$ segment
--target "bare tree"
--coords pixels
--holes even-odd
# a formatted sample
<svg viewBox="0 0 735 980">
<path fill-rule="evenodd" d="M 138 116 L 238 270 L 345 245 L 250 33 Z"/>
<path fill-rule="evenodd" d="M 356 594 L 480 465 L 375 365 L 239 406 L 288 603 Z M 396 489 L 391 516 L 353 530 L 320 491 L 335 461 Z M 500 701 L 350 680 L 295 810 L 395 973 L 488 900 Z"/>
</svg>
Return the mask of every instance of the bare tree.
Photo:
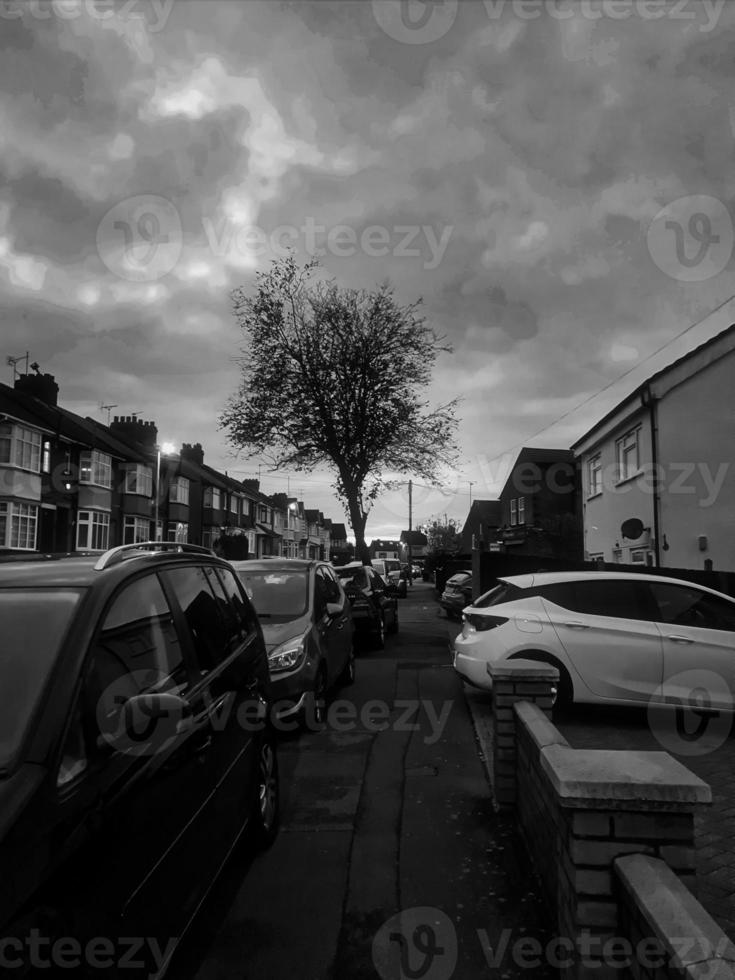
<svg viewBox="0 0 735 980">
<path fill-rule="evenodd" d="M 450 350 L 417 313 L 420 302 L 400 307 L 388 283 L 371 292 L 339 288 L 335 282 L 314 281 L 315 260 L 300 268 L 292 257 L 275 260 L 269 271 L 258 273 L 253 296 L 240 287 L 233 292 L 234 313 L 245 334 L 241 384 L 219 419 L 231 444 L 250 456 L 264 455 L 274 469 L 308 470 L 326 464 L 335 474 L 334 488 L 344 505 L 356 540 L 356 553 L 364 563 L 369 563 L 365 529 L 370 508 L 380 493 L 392 484 L 383 474 L 413 475 L 437 485 L 442 466 L 455 463 L 456 399 L 432 409 L 421 399 L 422 390 L 428 388 L 437 354 Z"/>
</svg>

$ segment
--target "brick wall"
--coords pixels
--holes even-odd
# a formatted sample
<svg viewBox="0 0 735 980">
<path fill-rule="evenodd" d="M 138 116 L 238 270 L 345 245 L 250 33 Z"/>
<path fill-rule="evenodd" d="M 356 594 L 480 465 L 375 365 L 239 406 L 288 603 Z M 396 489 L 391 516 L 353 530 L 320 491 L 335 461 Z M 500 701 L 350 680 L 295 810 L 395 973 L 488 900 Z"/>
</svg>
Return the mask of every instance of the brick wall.
<svg viewBox="0 0 735 980">
<path fill-rule="evenodd" d="M 711 802 L 710 788 L 665 752 L 620 752 L 572 749 L 550 720 L 551 694 L 558 672 L 547 665 L 516 661 L 488 668 L 493 682 L 494 771 L 496 804 L 516 810 L 520 830 L 535 865 L 549 907 L 556 910 L 558 934 L 573 951 L 559 973 L 566 978 L 607 977 L 661 980 L 655 973 L 624 971 L 613 962 L 615 950 L 628 941 L 627 930 L 634 930 L 637 942 L 655 935 L 654 926 L 631 914 L 629 901 L 622 912 L 620 886 L 613 862 L 637 854 L 663 863 L 692 901 L 696 903 L 696 857 L 694 845 L 694 812 L 698 805 Z M 666 977 L 680 977 L 671 965 Z"/>
</svg>

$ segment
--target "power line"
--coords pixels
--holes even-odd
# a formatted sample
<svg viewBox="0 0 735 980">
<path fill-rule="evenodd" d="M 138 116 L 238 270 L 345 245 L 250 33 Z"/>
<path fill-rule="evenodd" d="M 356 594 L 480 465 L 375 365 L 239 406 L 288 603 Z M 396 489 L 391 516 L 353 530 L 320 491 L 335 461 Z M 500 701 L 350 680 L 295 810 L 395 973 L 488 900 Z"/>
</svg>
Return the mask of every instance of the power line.
<svg viewBox="0 0 735 980">
<path fill-rule="evenodd" d="M 515 449 L 520 448 L 525 444 L 543 434 L 618 383 L 693 329 L 701 324 L 704 320 L 698 320 L 681 331 L 646 357 L 601 388 L 584 399 L 572 408 L 568 410 L 546 426 L 533 434 L 525 437 L 523 442 L 514 444 L 486 461 L 493 462 Z M 704 319 L 715 314 L 735 298 L 735 293 L 708 314 Z"/>
</svg>

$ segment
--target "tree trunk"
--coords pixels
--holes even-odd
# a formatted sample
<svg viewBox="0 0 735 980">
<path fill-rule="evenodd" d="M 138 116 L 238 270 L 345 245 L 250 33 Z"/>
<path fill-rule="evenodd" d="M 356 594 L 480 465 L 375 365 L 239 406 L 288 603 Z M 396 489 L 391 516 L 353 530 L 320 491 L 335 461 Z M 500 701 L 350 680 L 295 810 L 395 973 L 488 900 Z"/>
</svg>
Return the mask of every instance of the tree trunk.
<svg viewBox="0 0 735 980">
<path fill-rule="evenodd" d="M 355 558 L 365 564 L 371 564 L 368 546 L 366 544 L 364 535 L 367 518 L 361 511 L 357 497 L 357 492 L 348 487 L 346 491 L 351 526 L 355 537 Z"/>
</svg>

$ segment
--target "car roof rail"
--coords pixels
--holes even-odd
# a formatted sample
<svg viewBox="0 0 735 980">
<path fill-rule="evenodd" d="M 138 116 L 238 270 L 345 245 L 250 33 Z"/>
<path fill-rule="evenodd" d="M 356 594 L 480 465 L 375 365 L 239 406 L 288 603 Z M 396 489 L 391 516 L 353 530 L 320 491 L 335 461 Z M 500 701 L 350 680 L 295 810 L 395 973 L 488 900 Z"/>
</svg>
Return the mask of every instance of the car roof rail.
<svg viewBox="0 0 735 980">
<path fill-rule="evenodd" d="M 185 553 L 204 554 L 210 556 L 215 556 L 215 552 L 205 547 L 181 542 L 163 542 L 149 541 L 121 545 L 106 551 L 95 564 L 94 569 L 98 571 L 106 569 L 127 559 L 152 554 L 165 552 L 172 553 Z"/>
</svg>

